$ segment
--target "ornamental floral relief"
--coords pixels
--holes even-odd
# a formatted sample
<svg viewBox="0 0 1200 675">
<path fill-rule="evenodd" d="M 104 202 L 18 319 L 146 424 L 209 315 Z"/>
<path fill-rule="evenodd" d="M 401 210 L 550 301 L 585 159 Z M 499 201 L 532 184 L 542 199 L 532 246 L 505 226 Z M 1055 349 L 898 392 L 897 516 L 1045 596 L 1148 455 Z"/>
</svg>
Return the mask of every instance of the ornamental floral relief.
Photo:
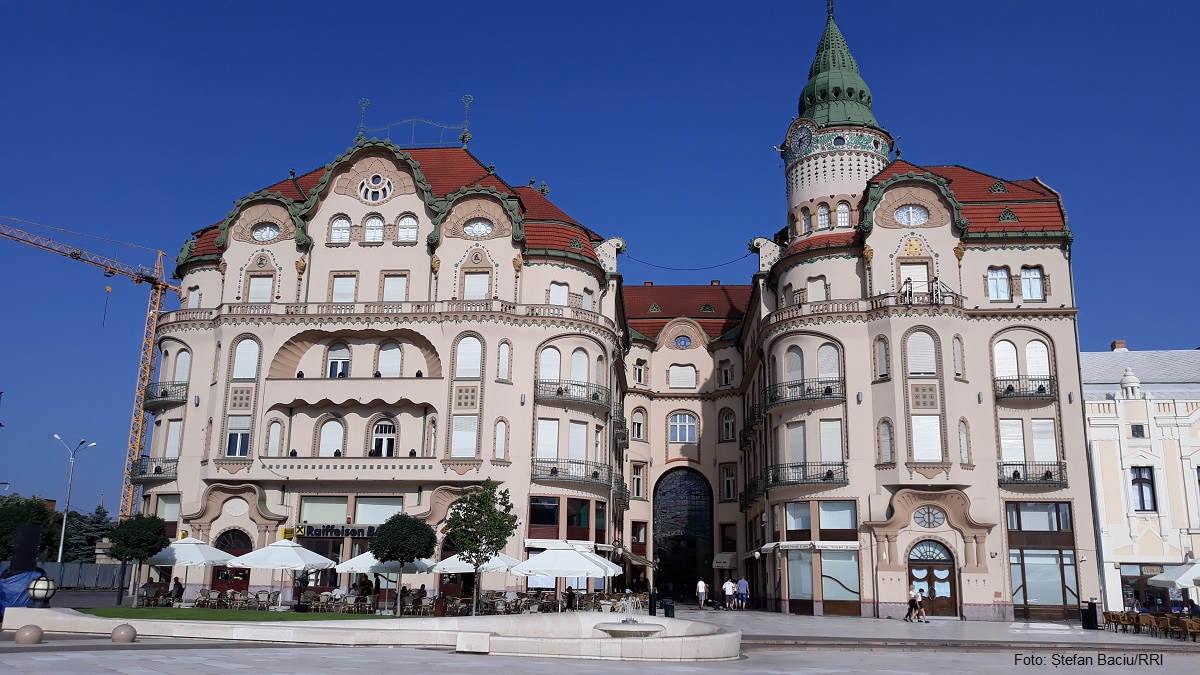
<svg viewBox="0 0 1200 675">
<path fill-rule="evenodd" d="M 251 243 L 259 244 L 295 238 L 295 228 L 291 218 L 285 209 L 275 204 L 258 204 L 245 209 L 229 229 L 230 233 L 235 240 Z M 264 224 L 276 226 L 278 234 L 267 240 L 256 240 L 252 233 L 256 227 Z"/>
<path fill-rule="evenodd" d="M 367 205 L 379 205 L 387 202 L 400 195 L 416 193 L 414 182 L 410 174 L 397 169 L 394 164 L 379 157 L 372 157 L 361 160 L 346 174 L 336 180 L 333 191 L 337 194 L 350 196 Z"/>
</svg>

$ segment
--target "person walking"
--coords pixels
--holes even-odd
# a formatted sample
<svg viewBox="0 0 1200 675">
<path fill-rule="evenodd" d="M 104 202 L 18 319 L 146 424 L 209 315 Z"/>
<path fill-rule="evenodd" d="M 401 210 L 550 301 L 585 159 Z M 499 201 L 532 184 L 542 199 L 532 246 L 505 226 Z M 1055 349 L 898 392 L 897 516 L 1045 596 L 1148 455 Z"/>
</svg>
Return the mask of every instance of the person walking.
<svg viewBox="0 0 1200 675">
<path fill-rule="evenodd" d="M 924 589 L 919 589 L 917 596 L 917 613 L 918 615 L 917 622 L 928 623 L 925 607 L 926 598 L 924 594 Z"/>
<path fill-rule="evenodd" d="M 747 609 L 749 590 L 749 585 L 743 574 L 737 584 L 738 603 L 739 609 L 743 610 Z"/>
<path fill-rule="evenodd" d="M 907 622 L 913 622 L 915 616 L 917 612 L 917 592 L 914 584 L 910 584 L 910 587 L 908 591 L 908 605 L 907 612 L 903 620 Z"/>
<path fill-rule="evenodd" d="M 702 578 L 697 582 L 696 591 L 698 598 L 698 605 L 700 610 L 703 610 L 705 604 L 707 592 L 707 586 Z"/>
<path fill-rule="evenodd" d="M 724 609 L 731 610 L 735 607 L 736 587 L 731 578 L 727 578 L 722 587 L 724 595 Z"/>
</svg>

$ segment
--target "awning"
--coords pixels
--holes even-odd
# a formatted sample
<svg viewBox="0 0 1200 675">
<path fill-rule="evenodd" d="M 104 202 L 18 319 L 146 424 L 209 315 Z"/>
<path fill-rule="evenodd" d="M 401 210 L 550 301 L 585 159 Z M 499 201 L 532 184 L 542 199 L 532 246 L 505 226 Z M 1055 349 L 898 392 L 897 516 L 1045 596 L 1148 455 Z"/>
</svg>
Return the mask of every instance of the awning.
<svg viewBox="0 0 1200 675">
<path fill-rule="evenodd" d="M 652 568 L 656 568 L 653 562 L 644 557 L 631 552 L 629 549 L 625 549 L 624 558 L 633 564 Z"/>
<path fill-rule="evenodd" d="M 736 553 L 719 553 L 714 556 L 712 565 L 713 569 L 736 570 L 738 566 L 736 558 Z"/>
</svg>

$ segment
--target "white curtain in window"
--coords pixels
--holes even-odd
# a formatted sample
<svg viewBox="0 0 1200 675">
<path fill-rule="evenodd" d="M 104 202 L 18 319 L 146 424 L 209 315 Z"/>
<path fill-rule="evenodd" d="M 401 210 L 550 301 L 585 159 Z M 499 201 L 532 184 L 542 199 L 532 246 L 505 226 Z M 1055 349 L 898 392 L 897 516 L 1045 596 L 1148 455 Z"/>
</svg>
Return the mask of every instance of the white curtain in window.
<svg viewBox="0 0 1200 675">
<path fill-rule="evenodd" d="M 356 277 L 350 276 L 338 276 L 334 278 L 332 302 L 342 303 L 355 301 Z"/>
<path fill-rule="evenodd" d="M 169 523 L 173 523 L 177 521 L 179 517 L 180 505 L 180 495 L 176 494 L 159 494 L 156 507 L 156 516 Z"/>
<path fill-rule="evenodd" d="M 817 353 L 819 374 L 819 378 L 836 378 L 840 377 L 840 371 L 838 353 L 837 348 L 832 344 L 827 343 L 820 346 Z"/>
<path fill-rule="evenodd" d="M 189 380 L 190 360 L 190 352 L 184 350 L 177 352 L 174 370 L 173 380 L 179 382 L 185 382 Z"/>
<path fill-rule="evenodd" d="M 200 306 L 201 295 L 199 289 L 190 289 L 188 293 L 186 306 L 188 309 L 197 308 Z"/>
<path fill-rule="evenodd" d="M 938 462 L 942 461 L 941 417 L 936 415 L 914 415 L 910 418 L 913 437 L 913 456 L 915 462 Z"/>
<path fill-rule="evenodd" d="M 564 284 L 551 283 L 549 289 L 549 304 L 565 306 L 568 304 L 569 292 L 569 286 Z"/>
<path fill-rule="evenodd" d="M 351 224 L 348 218 L 340 217 L 332 221 L 330 241 L 333 243 L 348 243 L 350 239 L 350 230 Z"/>
<path fill-rule="evenodd" d="M 789 530 L 802 530 L 811 529 L 811 514 L 810 503 L 806 501 L 804 502 L 790 502 L 785 505 L 785 516 L 786 528 Z"/>
<path fill-rule="evenodd" d="M 821 442 L 821 462 L 841 462 L 843 458 L 842 443 L 842 427 L 841 420 L 820 420 Z"/>
<path fill-rule="evenodd" d="M 644 437 L 644 414 L 640 411 L 636 411 L 632 417 L 632 437 L 641 441 Z"/>
<path fill-rule="evenodd" d="M 547 347 L 542 350 L 540 357 L 539 379 L 544 380 L 559 380 L 561 371 L 560 366 L 561 356 L 559 351 L 553 347 Z"/>
<path fill-rule="evenodd" d="M 321 428 L 320 435 L 319 456 L 326 457 L 333 457 L 335 452 L 343 450 L 342 446 L 344 431 L 343 427 L 338 421 L 329 420 L 324 423 Z"/>
<path fill-rule="evenodd" d="M 472 458 L 476 457 L 477 439 L 477 415 L 455 415 L 453 419 L 451 457 L 462 458 Z"/>
<path fill-rule="evenodd" d="M 269 303 L 272 299 L 272 289 L 273 279 L 269 276 L 252 276 L 250 279 L 248 296 L 247 301 L 251 303 Z"/>
<path fill-rule="evenodd" d="M 455 378 L 479 378 L 481 374 L 481 343 L 477 338 L 470 336 L 461 339 L 457 347 L 455 369 Z"/>
<path fill-rule="evenodd" d="M 1002 462 L 1025 462 L 1025 447 L 1023 429 L 1023 421 L 1019 419 L 1000 419 L 999 426 Z"/>
<path fill-rule="evenodd" d="M 812 550 L 787 550 L 788 564 L 788 583 L 789 599 L 800 600 L 812 600 L 814 596 L 813 581 Z"/>
<path fill-rule="evenodd" d="M 243 339 L 236 345 L 234 358 L 233 379 L 254 379 L 257 374 L 259 348 L 256 341 L 249 339 Z"/>
<path fill-rule="evenodd" d="M 805 422 L 793 422 L 786 425 L 786 444 L 787 452 L 786 463 L 803 463 L 807 461 L 806 452 L 806 443 Z"/>
<path fill-rule="evenodd" d="M 375 216 L 368 218 L 365 224 L 365 242 L 382 242 L 383 238 L 384 224 L 382 218 Z"/>
<path fill-rule="evenodd" d="M 837 227 L 849 227 L 850 223 L 849 213 L 850 215 L 850 208 L 848 204 L 844 202 L 842 202 L 837 205 L 836 211 L 837 217 Z"/>
<path fill-rule="evenodd" d="M 588 424 L 580 422 L 570 422 L 569 427 L 569 433 L 568 458 L 574 460 L 587 460 L 587 432 Z"/>
<path fill-rule="evenodd" d="M 272 422 L 269 427 L 268 435 L 267 454 L 268 457 L 278 457 L 281 455 L 282 425 L 278 422 Z"/>
<path fill-rule="evenodd" d="M 987 277 L 988 287 L 989 300 L 1009 300 L 1011 296 L 1009 273 L 1007 268 L 989 268 Z"/>
<path fill-rule="evenodd" d="M 890 365 L 888 356 L 887 343 L 885 339 L 876 339 L 875 346 L 876 365 L 878 376 L 881 378 L 890 376 Z"/>
<path fill-rule="evenodd" d="M 855 501 L 818 501 L 819 528 L 824 529 L 857 529 Z"/>
<path fill-rule="evenodd" d="M 1055 462 L 1059 460 L 1057 449 L 1055 423 L 1054 419 L 1035 419 L 1031 421 L 1033 441 L 1033 461 L 1038 462 Z"/>
<path fill-rule="evenodd" d="M 165 451 L 164 449 L 164 458 L 171 459 L 179 458 L 182 423 L 182 420 L 169 420 L 168 424 Z"/>
<path fill-rule="evenodd" d="M 696 388 L 696 369 L 692 366 L 672 365 L 669 369 L 669 388 Z"/>
<path fill-rule="evenodd" d="M 910 334 L 907 340 L 907 351 L 908 371 L 909 375 L 937 375 L 936 349 L 933 337 L 927 333 L 919 331 Z"/>
<path fill-rule="evenodd" d="M 1017 357 L 1016 349 L 1014 344 L 1006 340 L 1002 340 L 994 344 L 993 350 L 995 373 L 995 377 L 1000 378 L 1014 378 L 1018 376 Z"/>
<path fill-rule="evenodd" d="M 506 455 L 506 439 L 507 424 L 502 420 L 496 422 L 495 431 L 495 439 L 494 437 L 495 447 L 494 452 L 496 459 L 505 459 Z"/>
<path fill-rule="evenodd" d="M 417 219 L 411 216 L 405 216 L 398 222 L 397 240 L 401 242 L 416 242 L 418 235 L 418 223 Z"/>
<path fill-rule="evenodd" d="M 1038 340 L 1034 340 L 1026 344 L 1026 361 L 1027 375 L 1032 378 L 1048 378 L 1050 375 L 1050 371 L 1048 351 L 1046 344 Z"/>
<path fill-rule="evenodd" d="M 559 421 L 550 419 L 538 419 L 537 459 L 557 459 L 558 455 L 559 433 Z"/>
<path fill-rule="evenodd" d="M 958 427 L 960 451 L 960 462 L 964 464 L 969 464 L 969 445 L 968 428 L 965 421 L 960 421 Z"/>
<path fill-rule="evenodd" d="M 585 350 L 580 349 L 576 349 L 572 352 L 571 359 L 571 371 L 570 380 L 577 382 L 588 382 L 588 356 Z"/>
<path fill-rule="evenodd" d="M 582 294 L 581 304 L 581 308 L 589 311 L 593 310 L 593 292 L 589 289 L 585 289 Z"/>
<path fill-rule="evenodd" d="M 1023 268 L 1021 272 L 1022 292 L 1023 299 L 1028 300 L 1040 300 L 1044 299 L 1044 292 L 1042 280 L 1042 270 L 1039 268 Z"/>
<path fill-rule="evenodd" d="M 818 223 L 817 225 L 818 229 L 829 229 L 830 225 L 830 214 L 829 207 L 823 204 L 818 207 Z"/>
<path fill-rule="evenodd" d="M 880 459 L 881 463 L 892 463 L 894 460 L 894 449 L 893 432 L 891 423 L 885 420 L 880 425 Z"/>
<path fill-rule="evenodd" d="M 510 376 L 509 372 L 510 368 L 510 352 L 511 348 L 508 342 L 500 344 L 499 348 L 498 363 L 498 372 L 497 377 L 503 380 L 507 380 Z"/>
<path fill-rule="evenodd" d="M 803 353 L 799 347 L 792 347 L 787 350 L 785 358 L 785 381 L 790 382 L 804 380 Z"/>
<path fill-rule="evenodd" d="M 402 354 L 401 347 L 395 343 L 389 343 L 382 346 L 379 353 L 379 371 L 382 377 L 400 377 L 401 371 L 401 358 Z"/>
<path fill-rule="evenodd" d="M 490 275 L 486 272 L 470 272 L 464 274 L 464 300 L 471 300 L 487 299 L 490 282 Z"/>
<path fill-rule="evenodd" d="M 823 277 L 812 278 L 807 280 L 806 285 L 807 290 L 806 295 L 808 302 L 820 302 L 828 300 L 826 281 Z"/>
<path fill-rule="evenodd" d="M 388 275 L 384 277 L 383 296 L 382 300 L 385 302 L 400 302 L 405 300 L 407 296 L 407 276 L 403 275 Z"/>
<path fill-rule="evenodd" d="M 312 524 L 344 524 L 348 513 L 347 497 L 303 497 L 301 503 L 300 520 Z"/>
<path fill-rule="evenodd" d="M 961 339 L 957 337 L 955 337 L 952 344 L 953 355 L 952 353 L 954 372 L 955 376 L 960 377 L 963 375 L 963 345 Z"/>
<path fill-rule="evenodd" d="M 912 292 L 917 293 L 929 292 L 929 283 L 928 266 L 923 263 L 902 263 L 900 266 L 901 283 L 911 280 L 911 286 L 906 288 Z M 902 285 L 902 291 L 906 289 Z"/>
<path fill-rule="evenodd" d="M 830 601 L 860 601 L 860 577 L 858 559 L 858 551 L 850 550 L 823 550 L 821 554 L 822 568 L 822 585 L 823 599 Z"/>
<path fill-rule="evenodd" d="M 381 525 L 393 516 L 402 512 L 404 500 L 400 497 L 356 497 L 354 523 L 368 525 Z"/>
<path fill-rule="evenodd" d="M 802 224 L 804 233 L 808 233 L 812 231 L 812 213 L 807 209 L 802 210 Z"/>
</svg>

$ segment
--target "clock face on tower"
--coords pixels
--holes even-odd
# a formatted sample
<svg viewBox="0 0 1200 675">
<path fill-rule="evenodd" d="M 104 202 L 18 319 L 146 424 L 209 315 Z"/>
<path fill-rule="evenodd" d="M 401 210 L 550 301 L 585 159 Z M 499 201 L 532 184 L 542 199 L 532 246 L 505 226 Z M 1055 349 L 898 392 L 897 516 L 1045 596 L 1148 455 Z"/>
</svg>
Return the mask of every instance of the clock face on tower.
<svg viewBox="0 0 1200 675">
<path fill-rule="evenodd" d="M 794 155 L 801 155 L 807 152 L 811 146 L 813 138 L 812 130 L 807 126 L 799 126 L 795 131 L 791 141 L 791 150 Z"/>
</svg>

